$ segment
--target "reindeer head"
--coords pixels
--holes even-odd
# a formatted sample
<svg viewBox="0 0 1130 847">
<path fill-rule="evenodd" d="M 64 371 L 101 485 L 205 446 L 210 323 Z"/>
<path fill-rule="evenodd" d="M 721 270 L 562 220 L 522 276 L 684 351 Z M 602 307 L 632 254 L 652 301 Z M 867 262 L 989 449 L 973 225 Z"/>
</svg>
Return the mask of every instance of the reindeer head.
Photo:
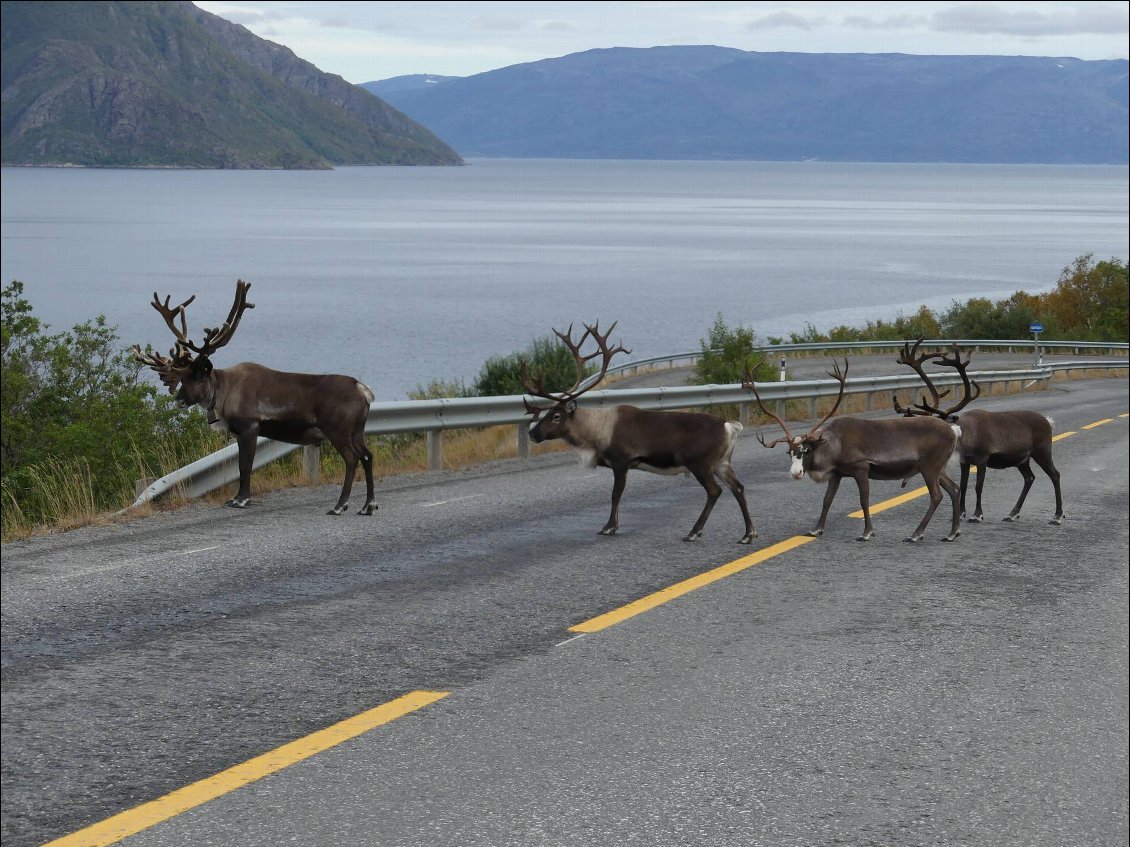
<svg viewBox="0 0 1130 847">
<path fill-rule="evenodd" d="M 617 353 L 631 353 L 620 345 L 610 348 L 608 339 L 615 327 L 616 322 L 601 336 L 598 322 L 593 325 L 585 324 L 585 332 L 577 342 L 572 339 L 572 324 L 564 334 L 556 329 L 552 330 L 572 353 L 577 366 L 577 376 L 572 387 L 563 392 L 553 393 L 544 389 L 544 374 L 539 375 L 536 381 L 530 378 L 524 361 L 521 362 L 521 380 L 527 394 L 550 401 L 550 406 L 540 406 L 523 399 L 527 413 L 535 417 L 529 431 L 531 439 L 537 443 L 548 440 L 559 439 L 569 440 L 577 408 L 576 399 L 603 381 L 612 357 Z M 598 357 L 602 359 L 600 371 L 587 387 L 580 388 L 585 379 L 584 370 L 587 363 Z M 590 337 L 595 340 L 598 350 L 585 356 L 580 350 Z"/>
<path fill-rule="evenodd" d="M 767 408 L 762 401 L 753 378 L 754 368 L 747 368 L 742 387 L 753 392 L 759 406 L 764 413 L 777 422 L 785 434 L 785 438 L 779 438 L 767 443 L 762 436 L 758 435 L 758 439 L 763 446 L 772 448 L 781 443 L 785 443 L 791 459 L 790 473 L 793 478 L 799 480 L 812 468 L 814 452 L 825 442 L 820 430 L 825 422 L 835 414 L 842 400 L 845 388 L 849 363 L 845 357 L 843 371 L 840 370 L 838 363 L 833 363 L 833 370 L 827 372 L 829 376 L 838 381 L 840 385 L 837 398 L 831 410 L 814 426 L 802 436 L 793 436 L 781 418 Z"/>
<path fill-rule="evenodd" d="M 187 337 L 186 309 L 195 299 L 195 294 L 177 307 L 170 307 L 170 296 L 166 296 L 163 304 L 155 292 L 151 304 L 162 316 L 177 340 L 168 358 L 147 350 L 143 352 L 137 344 L 132 348 L 135 358 L 155 371 L 170 393 L 175 395 L 178 405 L 185 407 L 193 405 L 209 406 L 213 395 L 212 376 L 213 366 L 209 357 L 231 340 L 245 309 L 254 308 L 254 304 L 246 303 L 246 297 L 250 284 L 239 280 L 236 284 L 235 300 L 224 325 L 214 329 L 204 328 L 204 342 L 198 346 Z"/>
</svg>

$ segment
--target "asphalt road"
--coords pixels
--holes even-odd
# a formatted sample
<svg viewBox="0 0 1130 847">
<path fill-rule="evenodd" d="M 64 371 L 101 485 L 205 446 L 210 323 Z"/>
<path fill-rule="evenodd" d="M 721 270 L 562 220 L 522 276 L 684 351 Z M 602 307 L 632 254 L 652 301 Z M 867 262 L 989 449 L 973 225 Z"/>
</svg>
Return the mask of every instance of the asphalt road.
<svg viewBox="0 0 1130 847">
<path fill-rule="evenodd" d="M 1130 404 L 1124 379 L 1063 383 L 1036 395 L 979 400 L 982 408 L 1038 408 L 1075 433 L 1056 444 L 1068 519 L 1051 527 L 1051 485 L 1039 472 L 1020 524 L 1000 523 L 1018 494 L 1019 474 L 991 471 L 986 486 L 987 524 L 968 526 L 955 544 L 942 544 L 944 506 L 919 546 L 900 543 L 925 508 L 921 498 L 876 516 L 877 540 L 858 544 L 854 487 L 843 485 L 825 536 L 597 633 L 576 637 L 571 626 L 808 530 L 818 514 L 822 488 L 788 479 L 785 455 L 763 449 L 747 430 L 734 456 L 760 536 L 751 549 L 737 546 L 741 520 L 732 499 L 720 500 L 700 543 L 681 543 L 703 500 L 694 480 L 632 474 L 621 510 L 621 536 L 597 537 L 608 510 L 610 475 L 555 454 L 467 471 L 383 480 L 373 518 L 324 516 L 337 485 L 271 494 L 244 511 L 198 507 L 3 547 L 3 839 L 6 847 L 38 844 L 102 820 L 415 690 L 450 692 L 444 699 L 128 838 L 127 845 L 280 844 L 462 845 L 1121 844 L 1127 834 L 1127 413 Z M 871 486 L 875 502 L 902 493 L 891 483 Z"/>
</svg>

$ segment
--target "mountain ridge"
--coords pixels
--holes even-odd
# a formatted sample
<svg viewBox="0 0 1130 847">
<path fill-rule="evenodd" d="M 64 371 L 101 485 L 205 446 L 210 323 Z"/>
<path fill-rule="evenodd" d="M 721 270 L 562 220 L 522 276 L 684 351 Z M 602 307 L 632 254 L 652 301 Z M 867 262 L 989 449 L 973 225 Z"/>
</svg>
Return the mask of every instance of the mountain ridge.
<svg viewBox="0 0 1130 847">
<path fill-rule="evenodd" d="M 322 168 L 340 164 L 463 165 L 462 157 L 429 130 L 385 102 L 297 57 L 286 47 L 261 39 L 239 26 L 185 2 L 31 2 L 4 0 L 2 7 L 3 86 L 2 135 L 4 165 L 70 165 L 115 167 Z"/>
<path fill-rule="evenodd" d="M 895 53 L 841 54 L 748 52 L 733 48 L 691 45 L 647 48 L 602 48 L 442 81 L 425 86 L 378 81 L 362 84 L 444 137 L 465 156 L 573 158 L 716 159 L 1001 163 L 1127 163 L 1128 80 L 1126 60 L 1092 61 L 1058 57 L 928 56 Z"/>
</svg>

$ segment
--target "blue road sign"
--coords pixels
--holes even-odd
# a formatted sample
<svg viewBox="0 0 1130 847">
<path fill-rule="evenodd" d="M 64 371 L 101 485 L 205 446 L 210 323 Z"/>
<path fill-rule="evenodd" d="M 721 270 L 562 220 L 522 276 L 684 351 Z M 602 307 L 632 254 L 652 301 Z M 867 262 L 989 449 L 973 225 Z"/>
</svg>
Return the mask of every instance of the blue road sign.
<svg viewBox="0 0 1130 847">
<path fill-rule="evenodd" d="M 1041 333 L 1044 329 L 1043 324 L 1038 322 L 1031 322 L 1029 327 L 1029 331 L 1033 333 Z"/>
</svg>

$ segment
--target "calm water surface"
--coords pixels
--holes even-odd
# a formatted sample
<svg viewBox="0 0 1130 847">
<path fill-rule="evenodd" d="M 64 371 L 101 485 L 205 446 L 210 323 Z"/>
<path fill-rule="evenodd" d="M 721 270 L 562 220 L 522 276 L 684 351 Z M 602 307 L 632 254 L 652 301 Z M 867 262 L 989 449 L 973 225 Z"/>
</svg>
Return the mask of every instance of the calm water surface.
<svg viewBox="0 0 1130 847">
<path fill-rule="evenodd" d="M 760 337 L 896 316 L 924 304 L 942 310 L 955 300 L 1053 289 L 1062 269 L 1081 254 L 1127 260 L 1130 222 L 1127 167 L 520 160 L 487 159 L 459 168 L 341 168 L 327 172 L 3 169 L 1 276 L 21 280 L 37 314 L 59 330 L 103 313 L 126 343 L 150 343 L 167 351 L 172 337 L 148 303 L 155 291 L 179 301 L 197 293 L 188 315 L 194 338 L 227 316 L 237 277 L 249 281 L 256 309 L 245 316 L 235 340 L 215 358 L 219 367 L 250 359 L 284 370 L 345 372 L 372 385 L 380 399 L 400 399 L 432 378 L 473 380 L 485 358 L 522 349 L 535 337 L 577 321 L 620 321 L 618 333 L 635 358 L 696 349 L 719 311 L 729 325 L 752 326 Z"/>
</svg>

